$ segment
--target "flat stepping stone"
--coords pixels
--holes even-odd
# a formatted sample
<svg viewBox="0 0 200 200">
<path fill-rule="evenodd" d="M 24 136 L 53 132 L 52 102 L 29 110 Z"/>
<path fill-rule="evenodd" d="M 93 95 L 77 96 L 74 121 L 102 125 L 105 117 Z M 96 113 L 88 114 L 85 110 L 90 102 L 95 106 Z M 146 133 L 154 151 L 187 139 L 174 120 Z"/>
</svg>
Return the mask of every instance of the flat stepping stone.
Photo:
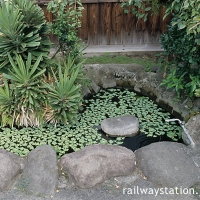
<svg viewBox="0 0 200 200">
<path fill-rule="evenodd" d="M 134 116 L 130 115 L 125 115 L 127 116 L 120 116 L 112 118 L 107 118 L 102 121 L 101 126 L 102 130 L 108 135 L 112 137 L 122 136 L 126 137 L 130 137 L 135 136 L 139 133 L 139 123 L 138 119 Z"/>
</svg>

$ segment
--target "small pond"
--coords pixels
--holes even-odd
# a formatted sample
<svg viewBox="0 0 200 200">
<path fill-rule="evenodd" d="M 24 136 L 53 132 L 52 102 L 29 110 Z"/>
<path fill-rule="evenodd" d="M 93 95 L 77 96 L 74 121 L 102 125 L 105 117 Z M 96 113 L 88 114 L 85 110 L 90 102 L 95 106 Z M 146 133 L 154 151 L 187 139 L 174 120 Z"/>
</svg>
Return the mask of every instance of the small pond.
<svg viewBox="0 0 200 200">
<path fill-rule="evenodd" d="M 153 142 L 171 140 L 180 142 L 182 129 L 179 125 L 173 122 L 165 122 L 165 120 L 173 117 L 167 112 L 159 107 L 151 100 L 147 97 L 137 95 L 135 92 L 126 89 L 112 88 L 113 89 L 101 90 L 96 94 L 84 100 L 83 107 L 78 115 L 77 122 L 74 124 L 63 125 L 65 124 L 57 124 L 56 128 L 53 124 L 47 124 L 42 128 L 23 128 L 19 129 L 15 128 L 12 129 L 8 128 L 2 128 L 0 135 L 0 148 L 4 148 L 21 156 L 25 156 L 33 149 L 37 146 L 45 144 L 52 145 L 56 151 L 59 157 L 67 153 L 79 150 L 85 146 L 98 143 L 105 144 L 123 145 L 133 150 L 133 151 L 141 147 L 149 144 Z M 140 135 L 130 138 L 119 137 L 115 138 L 107 137 L 101 130 L 100 125 L 103 119 L 110 117 L 121 116 L 123 115 L 134 115 L 138 118 L 140 125 Z"/>
</svg>

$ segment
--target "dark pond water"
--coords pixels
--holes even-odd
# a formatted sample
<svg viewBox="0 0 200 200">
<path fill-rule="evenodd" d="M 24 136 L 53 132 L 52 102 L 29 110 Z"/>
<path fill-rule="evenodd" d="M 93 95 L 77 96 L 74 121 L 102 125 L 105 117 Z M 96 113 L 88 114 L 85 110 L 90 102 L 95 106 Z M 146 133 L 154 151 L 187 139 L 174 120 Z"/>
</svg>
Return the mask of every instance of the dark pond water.
<svg viewBox="0 0 200 200">
<path fill-rule="evenodd" d="M 156 137 L 152 137 L 148 136 L 145 134 L 141 132 L 138 132 L 140 133 L 136 136 L 132 137 L 125 137 L 122 144 L 119 145 L 127 148 L 133 151 L 134 151 L 140 148 L 151 144 L 156 142 L 169 141 L 174 141 L 170 138 L 166 136 L 168 135 L 161 135 Z M 115 140 L 117 138 L 113 137 L 109 137 L 102 131 L 101 126 L 98 126 L 98 132 L 103 138 L 111 140 Z M 182 143 L 183 143 L 182 137 L 175 142 Z"/>
<path fill-rule="evenodd" d="M 178 132 L 182 131 L 178 123 L 168 124 L 166 125 L 165 119 L 175 118 L 172 115 L 157 105 L 151 100 L 132 91 L 126 89 L 120 88 L 116 88 L 116 92 L 115 89 L 101 90 L 98 94 L 91 96 L 87 97 L 86 109 L 90 109 L 90 104 L 99 104 L 103 105 L 102 100 L 110 106 L 115 103 L 115 109 L 113 112 L 118 109 L 123 107 L 126 110 L 130 110 L 130 114 L 132 114 L 138 117 L 140 123 L 141 129 L 140 133 L 134 137 L 128 137 L 124 138 L 123 143 L 120 145 L 125 147 L 134 151 L 144 146 L 148 145 L 152 143 L 164 141 L 175 141 L 181 143 L 183 142 Z M 107 137 L 105 133 L 101 129 L 101 125 L 94 127 L 98 128 L 98 133 L 104 138 L 110 140 L 115 140 L 116 138 L 111 137 Z M 114 117 L 114 115 L 110 114 L 108 109 L 105 113 L 106 118 L 110 117 Z M 175 133 L 173 138 L 171 135 L 169 135 Z M 118 115 L 117 111 L 115 115 Z M 152 129 L 153 131 L 148 132 Z M 121 114 L 123 115 L 123 111 Z M 148 124 L 148 126 L 145 125 Z"/>
</svg>

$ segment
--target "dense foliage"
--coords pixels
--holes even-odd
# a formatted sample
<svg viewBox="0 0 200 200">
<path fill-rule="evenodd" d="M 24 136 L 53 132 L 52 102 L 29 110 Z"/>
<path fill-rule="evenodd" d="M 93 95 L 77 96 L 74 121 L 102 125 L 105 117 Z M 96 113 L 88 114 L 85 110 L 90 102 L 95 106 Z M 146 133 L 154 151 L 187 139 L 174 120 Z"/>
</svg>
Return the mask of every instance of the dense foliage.
<svg viewBox="0 0 200 200">
<path fill-rule="evenodd" d="M 62 122 L 68 124 L 69 122 L 73 122 L 73 121 L 77 114 L 82 102 L 81 88 L 81 84 L 79 84 L 80 79 L 79 79 L 82 75 L 81 71 L 82 63 L 80 63 L 77 65 L 74 64 L 74 60 L 71 60 L 71 58 L 69 54 L 68 60 L 63 62 L 58 63 L 58 74 L 56 75 L 52 69 L 53 77 L 54 81 L 51 83 L 46 83 L 45 85 L 47 89 L 48 87 L 47 99 L 48 101 L 46 109 L 45 121 L 48 122 L 55 123 Z M 64 67 L 61 65 L 64 64 Z"/>
<path fill-rule="evenodd" d="M 49 39 L 46 35 L 49 31 L 48 25 L 45 20 L 44 14 L 42 10 L 39 6 L 35 5 L 34 1 L 26 0 L 20 1 L 22 0 L 12 0 L 7 3 L 1 0 L 0 15 L 0 70 L 5 71 L 9 69 L 9 65 L 8 52 L 15 60 L 16 53 L 26 60 L 28 56 L 28 52 L 32 54 L 32 58 L 34 63 L 36 61 L 38 56 L 42 54 L 43 55 L 43 59 L 40 64 L 40 67 L 44 66 L 47 61 L 50 48 L 50 43 Z"/>
<path fill-rule="evenodd" d="M 75 1 L 73 0 L 53 0 L 48 3 L 47 10 L 53 14 L 54 18 L 52 22 L 52 33 L 56 35 L 57 35 L 58 39 L 59 46 L 57 51 L 56 54 L 61 51 L 63 56 L 67 56 L 70 52 L 71 56 L 76 57 L 80 55 L 80 50 L 81 46 L 80 44 L 80 40 L 77 35 L 78 28 L 81 26 L 80 18 L 82 15 L 83 6 L 80 0 Z"/>
<path fill-rule="evenodd" d="M 145 21 L 150 14 L 157 14 L 161 6 L 166 6 L 166 12 L 164 18 L 169 15 L 173 16 L 167 32 L 161 35 L 161 43 L 164 49 L 165 62 L 164 66 L 167 75 L 165 79 L 162 84 L 167 86 L 167 88 L 171 88 L 175 90 L 179 96 L 188 95 L 191 97 L 195 96 L 198 97 L 200 96 L 200 71 L 199 67 L 200 41 L 200 1 L 192 0 L 172 0 L 168 1 L 162 0 L 149 0 L 145 1 L 141 0 L 131 0 L 127 1 L 122 1 L 122 6 L 125 10 L 125 12 L 129 12 L 131 7 L 132 12 L 136 17 Z"/>
<path fill-rule="evenodd" d="M 197 36 L 193 34 L 187 36 L 186 29 L 179 30 L 178 26 L 176 25 L 174 26 L 169 26 L 168 32 L 161 36 L 161 43 L 164 49 L 164 53 L 167 57 L 169 61 L 165 67 L 167 67 L 169 71 L 167 75 L 166 79 L 164 79 L 163 84 L 166 84 L 168 88 L 174 88 L 178 94 L 189 94 L 191 98 L 200 84 L 200 56 L 199 58 L 200 50 L 200 46 L 196 44 L 196 37 L 200 38 L 200 34 Z"/>
<path fill-rule="evenodd" d="M 158 14 L 161 6 L 166 5 L 166 4 L 171 2 L 170 0 L 170 2 L 166 0 L 132 0 L 124 1 L 126 0 L 121 0 L 121 5 L 124 9 L 124 12 L 127 13 L 131 11 L 133 15 L 134 14 L 138 19 L 144 19 L 142 20 L 146 21 L 150 13 L 151 14 Z M 130 9 L 131 6 L 131 10 Z"/>
<path fill-rule="evenodd" d="M 184 95 L 188 95 L 191 97 L 195 96 L 199 96 L 198 88 L 200 87 L 200 47 L 199 43 L 200 39 L 200 20 L 199 16 L 200 8 L 200 4 L 198 1 L 190 0 L 183 1 L 181 0 L 175 0 L 172 4 L 168 9 L 166 15 L 169 11 L 173 13 L 173 18 L 167 32 L 161 36 L 161 43 L 164 49 L 164 55 L 167 56 L 167 62 L 165 62 L 165 68 L 167 72 L 167 76 L 163 83 L 169 88 L 173 88 L 177 92 L 179 96 Z"/>
<path fill-rule="evenodd" d="M 179 30 L 186 28 L 187 35 L 188 34 L 195 34 L 193 35 L 199 34 L 200 30 L 200 1 L 194 0 L 175 0 L 171 3 L 173 4 L 168 4 L 168 7 L 166 11 L 166 15 L 168 15 L 171 13 L 176 16 L 176 20 L 173 21 L 172 25 L 176 25 L 177 23 Z M 200 44 L 200 40 L 198 37 L 196 40 L 196 43 Z"/>
<path fill-rule="evenodd" d="M 78 82 L 78 77 L 82 76 L 82 72 L 80 70 L 81 64 L 78 66 L 74 64 L 72 65 L 65 65 L 65 69 L 63 73 L 62 63 L 58 64 L 59 73 L 53 76 L 50 81 L 46 81 L 44 73 L 46 69 L 36 72 L 42 58 L 42 55 L 38 57 L 37 61 L 32 65 L 32 56 L 29 52 L 27 61 L 25 63 L 20 55 L 16 55 L 16 63 L 9 54 L 12 71 L 11 69 L 8 74 L 4 73 L 4 86 L 1 86 L 0 93 L 0 115 L 1 125 L 4 126 L 9 125 L 13 127 L 13 125 L 26 126 L 39 126 L 46 122 L 56 123 L 59 122 L 67 123 L 72 122 L 75 118 L 82 101 L 81 90 L 81 86 Z M 75 68 L 72 70 L 68 69 L 71 67 Z M 7 84 L 9 80 L 10 84 Z"/>
<path fill-rule="evenodd" d="M 23 126 L 40 126 L 46 122 L 56 123 L 60 122 L 67 123 L 76 119 L 75 118 L 82 101 L 80 82 L 81 84 L 85 78 L 81 69 L 82 65 L 82 62 L 74 62 L 75 56 L 71 57 L 68 53 L 68 58 L 58 61 L 49 59 L 48 55 L 50 51 L 50 44 L 49 39 L 46 35 L 48 28 L 42 9 L 33 1 L 27 0 L 13 0 L 6 2 L 2 1 L 0 9 L 0 58 L 1 68 L 4 72 L 1 81 L 2 84 L 0 88 L 0 120 L 2 126 L 9 126 L 13 127 L 14 125 Z"/>
</svg>

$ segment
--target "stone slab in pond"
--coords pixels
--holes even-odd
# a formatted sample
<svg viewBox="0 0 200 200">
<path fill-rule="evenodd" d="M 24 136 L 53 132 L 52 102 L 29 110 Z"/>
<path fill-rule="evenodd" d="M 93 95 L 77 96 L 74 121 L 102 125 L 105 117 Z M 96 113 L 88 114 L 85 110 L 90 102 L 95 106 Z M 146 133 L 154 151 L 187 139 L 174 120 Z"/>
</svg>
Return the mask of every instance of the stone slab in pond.
<svg viewBox="0 0 200 200">
<path fill-rule="evenodd" d="M 188 154 L 186 150 L 187 147 L 183 144 L 174 142 L 157 142 L 159 143 L 154 143 L 145 147 L 143 147 L 135 152 L 137 161 L 138 168 L 140 169 L 147 178 L 150 181 L 159 187 L 178 187 L 187 188 L 191 187 L 200 182 L 200 169 L 194 162 Z"/>
<path fill-rule="evenodd" d="M 107 134 L 112 137 L 121 136 L 129 137 L 136 136 L 139 132 L 139 123 L 138 119 L 134 116 L 130 115 L 126 115 L 124 116 L 120 116 L 112 118 L 107 118 L 102 121 L 101 126 L 102 130 Z"/>
<path fill-rule="evenodd" d="M 72 153 L 64 155 L 61 159 L 61 166 L 75 184 L 81 188 L 91 188 L 98 184 L 103 182 L 108 179 L 113 177 L 122 176 L 128 175 L 132 173 L 135 167 L 135 154 L 130 150 L 124 147 L 111 145 L 106 145 L 98 144 L 94 145 L 88 146 L 79 151 Z"/>
</svg>

